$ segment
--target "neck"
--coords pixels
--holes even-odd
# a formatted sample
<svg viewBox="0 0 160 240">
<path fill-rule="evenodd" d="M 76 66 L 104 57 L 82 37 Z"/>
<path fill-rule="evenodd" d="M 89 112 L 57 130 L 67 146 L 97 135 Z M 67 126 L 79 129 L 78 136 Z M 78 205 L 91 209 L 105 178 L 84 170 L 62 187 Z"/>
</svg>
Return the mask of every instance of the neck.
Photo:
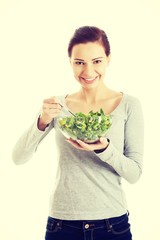
<svg viewBox="0 0 160 240">
<path fill-rule="evenodd" d="M 100 86 L 99 84 L 96 88 L 87 89 L 82 87 L 80 91 L 79 92 L 81 99 L 85 102 L 87 103 L 85 104 L 93 104 L 97 102 L 99 100 L 103 100 L 101 99 L 106 98 L 106 95 L 108 95 L 110 90 L 107 87 L 103 82 Z"/>
</svg>

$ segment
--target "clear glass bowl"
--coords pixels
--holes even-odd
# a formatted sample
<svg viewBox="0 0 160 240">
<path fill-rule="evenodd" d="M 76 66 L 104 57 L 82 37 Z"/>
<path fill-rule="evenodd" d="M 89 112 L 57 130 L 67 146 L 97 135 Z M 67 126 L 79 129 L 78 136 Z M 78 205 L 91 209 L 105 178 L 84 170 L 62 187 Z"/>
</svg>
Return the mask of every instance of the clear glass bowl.
<svg viewBox="0 0 160 240">
<path fill-rule="evenodd" d="M 99 139 L 101 136 L 105 136 L 107 132 L 111 125 L 111 116 L 109 115 L 105 115 L 101 116 L 94 116 L 76 117 L 72 116 L 64 118 L 59 118 L 58 121 L 59 128 L 63 134 L 66 138 L 70 138 L 74 140 L 80 139 L 81 140 L 87 143 L 93 143 L 99 141 Z"/>
</svg>

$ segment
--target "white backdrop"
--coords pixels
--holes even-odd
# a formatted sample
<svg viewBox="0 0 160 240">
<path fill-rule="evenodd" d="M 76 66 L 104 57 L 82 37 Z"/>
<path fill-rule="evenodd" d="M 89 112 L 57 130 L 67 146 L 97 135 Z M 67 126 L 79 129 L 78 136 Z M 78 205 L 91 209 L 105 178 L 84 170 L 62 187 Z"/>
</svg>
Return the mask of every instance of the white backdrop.
<svg viewBox="0 0 160 240">
<path fill-rule="evenodd" d="M 79 1 L 71 0 L 64 1 L 20 0 L 0 0 L 0 84 L 1 88 L 0 101 L 0 124 L 1 128 L 0 133 L 1 138 L 0 173 L 1 194 L 0 201 L 0 239 L 7 240 L 13 239 L 20 240 L 37 240 L 44 239 L 45 230 L 48 213 L 49 198 L 54 182 L 57 163 L 56 159 L 57 155 L 53 131 L 47 136 L 32 159 L 26 164 L 19 166 L 14 165 L 11 156 L 13 147 L 16 141 L 26 128 L 30 126 L 42 104 L 44 98 L 60 94 L 73 92 L 78 86 L 73 76 L 70 67 L 67 55 L 67 45 L 76 27 L 87 25 L 94 25 L 105 30 L 108 36 L 111 46 L 111 61 L 105 80 L 108 87 L 136 96 L 140 99 L 143 108 L 145 121 L 145 147 L 143 175 L 137 183 L 132 185 L 123 181 L 130 213 L 130 218 L 134 240 L 159 240 L 159 225 L 160 203 L 159 184 L 160 180 L 159 173 L 160 164 L 159 149 L 160 118 L 159 105 L 159 63 L 160 49 L 159 45 L 160 39 L 159 25 L 160 21 L 160 1 L 152 0 L 116 0 L 112 1 L 104 0 L 83 0 Z"/>
</svg>

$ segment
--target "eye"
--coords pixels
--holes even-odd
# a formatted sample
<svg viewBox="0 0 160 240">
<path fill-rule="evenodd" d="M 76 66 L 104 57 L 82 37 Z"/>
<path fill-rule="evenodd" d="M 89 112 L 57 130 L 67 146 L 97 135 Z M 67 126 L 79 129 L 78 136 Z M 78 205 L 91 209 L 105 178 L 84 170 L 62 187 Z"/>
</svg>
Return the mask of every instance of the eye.
<svg viewBox="0 0 160 240">
<path fill-rule="evenodd" d="M 75 62 L 75 64 L 80 65 L 84 65 L 84 62 Z"/>
<path fill-rule="evenodd" d="M 100 60 L 97 60 L 93 62 L 95 63 L 93 64 L 97 64 L 103 61 Z"/>
</svg>

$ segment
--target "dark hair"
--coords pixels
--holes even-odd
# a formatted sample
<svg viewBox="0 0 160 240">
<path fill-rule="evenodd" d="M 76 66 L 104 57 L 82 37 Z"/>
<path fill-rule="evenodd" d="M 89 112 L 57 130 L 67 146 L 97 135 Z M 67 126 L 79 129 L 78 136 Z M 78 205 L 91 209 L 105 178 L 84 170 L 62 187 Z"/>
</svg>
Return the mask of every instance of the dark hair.
<svg viewBox="0 0 160 240">
<path fill-rule="evenodd" d="M 110 52 L 110 46 L 106 33 L 102 30 L 96 27 L 92 26 L 84 26 L 75 30 L 74 34 L 69 43 L 68 50 L 68 56 L 71 57 L 72 52 L 72 48 L 77 44 L 90 42 L 94 42 L 98 41 L 104 47 L 106 55 L 109 56 Z"/>
</svg>

